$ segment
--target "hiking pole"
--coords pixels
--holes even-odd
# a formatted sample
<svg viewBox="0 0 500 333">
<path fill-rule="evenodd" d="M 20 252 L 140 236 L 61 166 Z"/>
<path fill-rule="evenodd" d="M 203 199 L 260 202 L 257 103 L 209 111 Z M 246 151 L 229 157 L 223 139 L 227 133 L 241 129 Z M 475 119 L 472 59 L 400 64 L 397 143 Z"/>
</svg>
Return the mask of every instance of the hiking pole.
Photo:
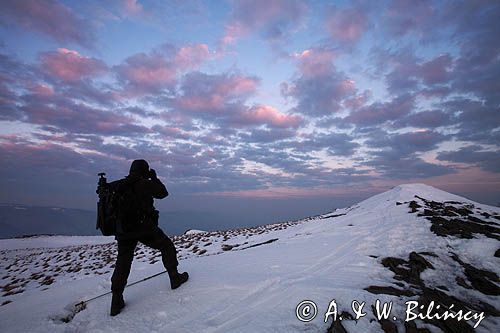
<svg viewBox="0 0 500 333">
<path fill-rule="evenodd" d="M 92 301 L 110 294 L 113 292 L 111 291 L 105 293 L 86 300 L 80 302 L 75 304 L 72 313 L 68 316 L 64 318 L 61 319 L 62 321 L 67 323 L 67 322 L 71 321 L 76 314 L 86 309 L 87 304 Z M 160 272 L 132 283 L 127 285 L 125 288 L 132 286 L 145 281 L 166 273 L 166 271 L 161 271 L 163 272 Z"/>
</svg>

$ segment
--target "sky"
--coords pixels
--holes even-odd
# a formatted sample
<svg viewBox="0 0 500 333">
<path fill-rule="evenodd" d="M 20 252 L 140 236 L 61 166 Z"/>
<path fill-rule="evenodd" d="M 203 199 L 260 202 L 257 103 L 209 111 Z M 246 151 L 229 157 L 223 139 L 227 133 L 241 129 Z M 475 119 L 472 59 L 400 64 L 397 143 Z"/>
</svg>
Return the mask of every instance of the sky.
<svg viewBox="0 0 500 333">
<path fill-rule="evenodd" d="M 495 1 L 332 1 L 266 0 L 242 1 L 164 1 L 112 0 L 108 1 L 2 0 L 0 10 L 0 202 L 95 209 L 97 173 L 105 171 L 111 181 L 127 175 L 131 160 L 145 158 L 166 184 L 171 197 L 156 204 L 160 209 L 215 212 L 264 222 L 325 212 L 404 183 L 424 183 L 489 204 L 500 204 L 500 4 Z"/>
</svg>

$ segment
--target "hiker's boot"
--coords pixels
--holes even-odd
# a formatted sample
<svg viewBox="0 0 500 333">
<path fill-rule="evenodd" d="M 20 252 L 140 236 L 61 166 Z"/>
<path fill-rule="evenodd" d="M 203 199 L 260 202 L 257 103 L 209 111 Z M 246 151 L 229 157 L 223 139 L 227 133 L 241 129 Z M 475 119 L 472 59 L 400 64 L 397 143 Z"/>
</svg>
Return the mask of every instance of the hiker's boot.
<svg viewBox="0 0 500 333">
<path fill-rule="evenodd" d="M 170 279 L 171 289 L 176 289 L 179 287 L 188 280 L 189 276 L 187 272 L 179 273 L 178 273 L 176 269 L 172 271 L 168 271 L 168 272 Z"/>
<path fill-rule="evenodd" d="M 110 314 L 111 316 L 115 316 L 120 313 L 123 308 L 124 308 L 125 304 L 122 293 L 113 292 L 112 297 Z"/>
</svg>

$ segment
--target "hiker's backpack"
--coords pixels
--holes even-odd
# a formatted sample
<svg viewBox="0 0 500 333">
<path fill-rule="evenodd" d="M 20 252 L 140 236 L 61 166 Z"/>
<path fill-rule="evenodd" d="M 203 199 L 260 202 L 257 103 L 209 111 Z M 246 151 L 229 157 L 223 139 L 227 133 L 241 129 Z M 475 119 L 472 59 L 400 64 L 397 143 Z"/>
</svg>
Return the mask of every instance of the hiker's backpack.
<svg viewBox="0 0 500 333">
<path fill-rule="evenodd" d="M 134 191 L 134 186 L 136 179 L 125 178 L 109 183 L 106 182 L 105 174 L 101 172 L 98 187 L 96 192 L 99 196 L 99 200 L 97 204 L 97 218 L 96 229 L 100 229 L 104 236 L 117 235 L 123 234 L 127 232 L 132 231 L 143 218 L 143 210 L 140 204 L 140 200 Z"/>
</svg>

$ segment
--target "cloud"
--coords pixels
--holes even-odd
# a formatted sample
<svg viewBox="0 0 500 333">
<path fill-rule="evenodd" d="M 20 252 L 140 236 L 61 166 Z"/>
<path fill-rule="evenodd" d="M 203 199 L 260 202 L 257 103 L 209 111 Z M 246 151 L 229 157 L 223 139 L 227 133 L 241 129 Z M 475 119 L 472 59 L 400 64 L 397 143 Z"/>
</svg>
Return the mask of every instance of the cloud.
<svg viewBox="0 0 500 333">
<path fill-rule="evenodd" d="M 126 174 L 131 159 L 145 157 L 169 180 L 169 188 L 178 193 L 255 192 L 278 188 L 302 193 L 334 188 L 339 185 L 358 186 L 377 181 L 387 183 L 447 175 L 448 179 L 458 179 L 456 172 L 481 168 L 498 174 L 498 160 L 500 87 L 499 83 L 498 4 L 470 2 L 391 2 L 377 3 L 357 2 L 306 18 L 307 11 L 329 9 L 323 4 L 271 0 L 232 2 L 233 13 L 222 13 L 228 6 L 203 7 L 205 3 L 161 4 L 138 1 L 117 1 L 105 10 L 124 25 L 130 23 L 152 31 L 182 21 L 189 25 L 187 34 L 202 27 L 209 36 L 215 31 L 225 34 L 222 43 L 230 44 L 246 36 L 259 37 L 283 52 L 286 45 L 288 57 L 272 64 L 276 67 L 259 77 L 252 74 L 247 57 L 238 58 L 241 63 L 233 64 L 215 54 L 206 44 L 164 45 L 135 54 L 123 54 L 125 60 L 115 66 L 109 66 L 92 53 L 88 55 L 70 46 L 39 54 L 38 60 L 30 64 L 0 54 L 0 117 L 6 124 L 4 132 L 12 133 L 21 122 L 24 135 L 0 134 L 1 155 L 20 162 L 0 162 L 7 177 L 28 192 L 34 177 L 42 177 L 37 186 L 49 188 L 59 174 L 76 177 L 75 187 L 95 182 L 94 171 L 118 169 Z M 21 4 L 7 3 L 11 8 L 0 14 L 6 25 L 27 26 L 24 20 L 13 21 L 26 13 L 12 14 L 12 7 L 34 5 L 30 0 Z M 285 100 L 277 101 L 273 91 L 268 91 L 269 76 L 276 73 L 290 78 L 279 87 Z M 436 153 L 439 147 L 448 147 L 451 139 L 469 147 Z M 77 6 L 83 13 L 98 12 L 96 2 Z M 54 2 L 42 1 L 36 3 L 65 9 L 78 21 L 73 11 Z M 302 27 L 309 29 L 291 43 L 283 43 Z M 44 17 L 34 17 L 29 29 L 49 34 L 33 27 Z M 91 41 L 92 29 L 77 31 Z M 313 37 L 313 48 L 297 49 Z M 57 40 L 62 45 L 73 43 L 82 44 L 75 39 Z M 214 20 L 221 17 L 229 19 L 222 27 Z M 161 19 L 164 12 L 182 14 Z M 6 191 L 16 190 L 4 180 Z M 16 168 L 24 178 L 16 176 Z M 356 46 L 360 54 L 352 53 Z"/>
<path fill-rule="evenodd" d="M 391 152 L 392 154 L 397 155 L 404 156 L 418 152 L 425 152 L 437 148 L 438 144 L 450 138 L 450 135 L 445 135 L 435 131 L 425 130 L 419 130 L 421 131 L 410 132 L 399 134 L 390 134 L 386 133 L 385 135 L 380 132 L 376 135 L 371 135 L 366 142 L 366 145 L 373 148 L 384 149 Z"/>
<path fill-rule="evenodd" d="M 250 168 L 249 172 L 258 173 L 265 183 L 272 182 L 272 187 L 270 190 L 277 187 L 312 188 L 318 189 L 318 187 L 329 188 L 337 185 L 366 180 L 370 179 L 365 170 L 358 170 L 354 168 L 339 168 L 333 169 L 325 167 L 322 162 L 312 157 L 308 154 L 303 154 L 300 152 L 289 152 L 284 150 L 292 147 L 285 142 L 278 142 L 274 144 L 262 146 L 261 145 L 253 146 L 248 145 L 238 150 L 237 155 L 242 159 L 249 162 L 248 165 L 254 164 L 254 169 Z M 270 173 L 259 171 L 267 169 Z"/>
<path fill-rule="evenodd" d="M 337 71 L 332 62 L 334 54 L 330 49 L 324 48 L 307 49 L 296 56 L 298 71 L 296 78 L 289 83 L 285 82 L 281 84 L 281 92 L 283 96 L 292 98 L 298 102 L 293 111 L 307 116 L 314 117 L 328 115 L 342 110 L 342 102 L 356 93 L 355 82 L 342 73 Z"/>
<path fill-rule="evenodd" d="M 1 200 L 11 202 L 22 202 L 31 201 L 35 204 L 52 205 L 61 205 L 67 207 L 95 207 L 95 190 L 98 172 L 106 171 L 111 179 L 123 176 L 128 169 L 130 162 L 124 159 L 114 156 L 91 152 L 79 153 L 71 146 L 60 145 L 55 142 L 15 142 L 11 139 L 0 138 L 0 153 L 3 157 L 0 161 L 0 172 Z M 30 197 L 25 197 L 28 192 Z"/>
<path fill-rule="evenodd" d="M 362 127 L 379 125 L 387 121 L 393 121 L 410 113 L 414 107 L 415 103 L 414 98 L 408 95 L 400 96 L 388 102 L 375 102 L 369 105 L 364 106 L 350 113 L 344 120 L 345 122 L 354 124 Z"/>
<path fill-rule="evenodd" d="M 500 134 L 498 130 L 498 124 L 500 124 L 500 106 L 468 98 L 455 98 L 441 103 L 444 110 L 451 114 L 455 114 L 455 118 L 458 125 L 459 132 L 454 135 L 460 140 L 480 143 L 498 145 Z"/>
<path fill-rule="evenodd" d="M 173 139 L 189 139 L 190 137 L 189 133 L 180 128 L 170 126 L 166 125 L 155 125 L 150 129 L 160 134 L 162 138 Z"/>
<path fill-rule="evenodd" d="M 460 66 L 465 68 L 489 67 L 490 64 L 498 62 L 498 51 L 500 46 L 496 43 L 500 26 L 499 20 L 500 16 L 500 4 L 496 2 L 473 1 L 455 2 L 451 1 L 445 5 L 441 19 L 441 24 L 450 26 L 454 28 L 452 39 L 456 42 L 460 49 L 461 62 Z"/>
<path fill-rule="evenodd" d="M 451 174 L 457 172 L 454 168 L 437 164 L 429 163 L 414 155 L 402 156 L 400 154 L 389 151 L 378 153 L 376 157 L 370 159 L 362 164 L 372 167 L 382 178 L 391 179 L 409 180 L 422 178 L 426 178 Z"/>
<path fill-rule="evenodd" d="M 124 85 L 126 90 L 134 94 L 155 92 L 162 88 L 175 85 L 177 71 L 173 65 L 166 60 L 163 56 L 158 54 L 149 55 L 141 53 L 143 54 L 137 54 L 126 59 L 124 64 L 119 65 L 115 68 L 118 76 L 118 80 Z"/>
<path fill-rule="evenodd" d="M 286 114 L 269 105 L 260 105 L 246 106 L 246 100 L 257 92 L 257 87 L 260 82 L 259 78 L 245 76 L 235 73 L 228 73 L 213 75 L 197 72 L 192 72 L 183 77 L 180 88 L 180 94 L 171 100 L 173 109 L 190 114 L 195 117 L 203 119 L 208 122 L 216 123 L 220 125 L 224 124 L 239 127 L 266 125 L 272 128 L 295 128 L 302 124 L 303 120 L 299 115 Z"/>
<path fill-rule="evenodd" d="M 279 41 L 285 38 L 300 26 L 308 10 L 306 3 L 299 0 L 245 0 L 233 2 L 234 6 L 230 21 L 225 28 L 225 33 L 221 40 L 222 46 L 233 43 L 238 39 L 246 35 L 256 31 L 269 41 Z"/>
<path fill-rule="evenodd" d="M 500 150 L 485 150 L 480 147 L 481 146 L 473 145 L 471 146 L 463 147 L 458 150 L 454 151 L 447 151 L 441 152 L 437 155 L 437 159 L 443 161 L 447 161 L 460 163 L 464 163 L 469 165 L 473 165 L 477 166 L 486 171 L 489 171 L 495 173 L 500 173 Z"/>
<path fill-rule="evenodd" d="M 369 167 L 382 178 L 397 179 L 404 179 L 408 180 L 432 177 L 455 173 L 456 171 L 454 167 L 432 163 L 423 159 L 421 154 L 437 148 L 440 143 L 451 139 L 451 135 L 446 135 L 436 131 L 422 130 L 404 133 L 396 133 L 390 134 L 376 127 L 369 129 L 364 134 L 358 133 L 358 138 L 365 138 L 364 147 L 368 148 L 360 164 Z"/>
<path fill-rule="evenodd" d="M 415 112 L 408 115 L 400 118 L 394 122 L 394 127 L 398 128 L 407 126 L 423 128 L 435 128 L 443 126 L 447 126 L 451 125 L 456 121 L 452 115 L 441 110 L 427 110 L 425 111 Z"/>
<path fill-rule="evenodd" d="M 45 52 L 40 55 L 41 68 L 47 73 L 53 77 L 60 79 L 69 83 L 75 82 L 85 78 L 92 77 L 102 74 L 107 70 L 106 64 L 100 60 L 84 56 L 75 51 L 63 48 L 59 48 L 56 52 Z"/>
<path fill-rule="evenodd" d="M 250 108 L 243 113 L 238 121 L 247 124 L 267 124 L 272 127 L 287 128 L 295 128 L 299 126 L 302 122 L 302 117 L 295 115 L 287 115 L 282 113 L 278 110 L 270 106 L 264 105 L 258 105 Z"/>
<path fill-rule="evenodd" d="M 433 5 L 432 1 L 393 0 L 389 5 L 383 14 L 382 20 L 383 18 L 384 26 L 390 35 L 400 37 L 413 32 L 427 31 L 432 23 L 432 19 L 435 18 L 436 10 Z"/>
<path fill-rule="evenodd" d="M 330 155 L 337 156 L 350 156 L 354 154 L 355 149 L 361 145 L 353 141 L 354 137 L 344 133 L 331 132 L 327 134 L 315 133 L 304 135 L 301 140 L 297 139 L 283 144 L 284 147 L 289 148 L 293 148 L 295 152 L 303 154 L 308 154 L 314 151 L 319 151 L 325 149 Z"/>
<path fill-rule="evenodd" d="M 36 95 L 44 97 L 49 97 L 54 95 L 55 94 L 54 90 L 51 86 L 43 84 L 36 84 L 31 87 L 30 88 L 31 92 Z"/>
<path fill-rule="evenodd" d="M 92 27 L 88 23 L 88 21 L 78 17 L 70 8 L 62 4 L 52 0 L 25 0 L 21 1 L 13 0 L 5 0 L 0 2 L 0 15 L 5 22 L 34 32 L 43 34 L 50 37 L 59 42 L 66 43 L 73 43 L 87 47 L 92 46 L 94 40 Z"/>
<path fill-rule="evenodd" d="M 270 143 L 286 139 L 293 138 L 296 134 L 295 132 L 289 129 L 279 129 L 274 128 L 272 129 L 252 129 L 249 134 L 245 133 L 240 134 L 240 140 L 247 143 L 251 142 L 266 143 Z"/>
<path fill-rule="evenodd" d="M 163 89 L 171 90 L 175 87 L 179 74 L 191 69 L 195 69 L 198 67 L 210 57 L 208 46 L 204 44 L 194 44 L 178 48 L 168 45 L 164 45 L 155 49 L 148 54 L 144 53 L 139 53 L 127 58 L 124 63 L 114 67 L 118 80 L 123 87 L 125 96 L 133 96 L 158 93 Z"/>
<path fill-rule="evenodd" d="M 139 15 L 143 13 L 144 9 L 142 5 L 137 1 L 139 0 L 123 0 L 123 7 L 125 11 L 128 15 Z"/>
<path fill-rule="evenodd" d="M 414 91 L 420 91 L 422 95 L 444 98 L 453 93 L 473 94 L 479 98 L 494 101 L 497 105 L 500 100 L 500 84 L 496 78 L 500 75 L 499 57 L 500 47 L 496 41 L 500 24 L 500 4 L 493 2 L 461 1 L 452 1 L 439 4 L 429 1 L 393 1 L 385 12 L 381 27 L 387 30 L 387 34 L 392 40 L 410 34 L 421 44 L 432 45 L 438 48 L 451 43 L 459 48 L 453 52 L 438 54 L 429 59 L 419 59 L 410 48 L 395 48 L 380 55 L 379 69 L 386 74 L 386 82 L 391 93 L 408 93 Z"/>
<path fill-rule="evenodd" d="M 433 59 L 423 63 L 418 70 L 417 76 L 420 76 L 422 79 L 424 84 L 428 85 L 432 85 L 437 84 L 446 83 L 450 80 L 451 76 L 451 72 L 450 70 L 453 64 L 453 60 L 449 54 L 442 54 Z"/>
<path fill-rule="evenodd" d="M 141 125 L 137 125 L 133 119 L 127 116 L 119 114 L 110 110 L 94 108 L 81 103 L 76 103 L 68 99 L 65 99 L 58 96 L 51 98 L 45 98 L 41 100 L 28 95 L 23 97 L 23 105 L 18 108 L 22 113 L 23 117 L 21 120 L 28 123 L 40 125 L 47 125 L 58 129 L 63 132 L 111 135 L 121 135 L 130 136 L 148 133 L 149 129 Z"/>
<path fill-rule="evenodd" d="M 182 69 L 189 69 L 196 68 L 206 61 L 210 56 L 209 47 L 205 44 L 192 44 L 179 48 L 175 57 L 174 63 Z"/>
<path fill-rule="evenodd" d="M 293 55 L 298 62 L 298 69 L 301 75 L 305 77 L 312 77 L 321 76 L 326 73 L 330 73 L 335 71 L 333 64 L 336 54 L 332 49 L 324 48 L 316 48 L 312 49 L 305 49 L 302 53 Z"/>
<path fill-rule="evenodd" d="M 260 80 L 255 77 L 249 77 L 236 74 L 218 74 L 212 75 L 199 72 L 192 72 L 183 77 L 180 88 L 181 94 L 174 102 L 174 106 L 185 111 L 219 114 L 232 111 L 228 108 L 239 101 L 244 100 L 256 92 Z"/>
<path fill-rule="evenodd" d="M 387 88 L 391 94 L 395 95 L 421 92 L 425 95 L 430 95 L 432 91 L 436 92 L 440 89 L 447 94 L 449 90 L 442 90 L 451 84 L 454 61 L 451 55 L 447 53 L 441 54 L 429 59 L 422 59 L 416 56 L 414 50 L 404 47 L 402 48 L 390 49 L 386 50 L 376 49 L 371 52 L 371 55 L 374 59 L 377 68 L 376 75 L 384 77 Z"/>
<path fill-rule="evenodd" d="M 360 8 L 349 8 L 339 9 L 335 8 L 328 16 L 326 20 L 326 28 L 333 41 L 342 44 L 354 44 L 360 39 L 369 26 L 368 17 Z"/>
</svg>

